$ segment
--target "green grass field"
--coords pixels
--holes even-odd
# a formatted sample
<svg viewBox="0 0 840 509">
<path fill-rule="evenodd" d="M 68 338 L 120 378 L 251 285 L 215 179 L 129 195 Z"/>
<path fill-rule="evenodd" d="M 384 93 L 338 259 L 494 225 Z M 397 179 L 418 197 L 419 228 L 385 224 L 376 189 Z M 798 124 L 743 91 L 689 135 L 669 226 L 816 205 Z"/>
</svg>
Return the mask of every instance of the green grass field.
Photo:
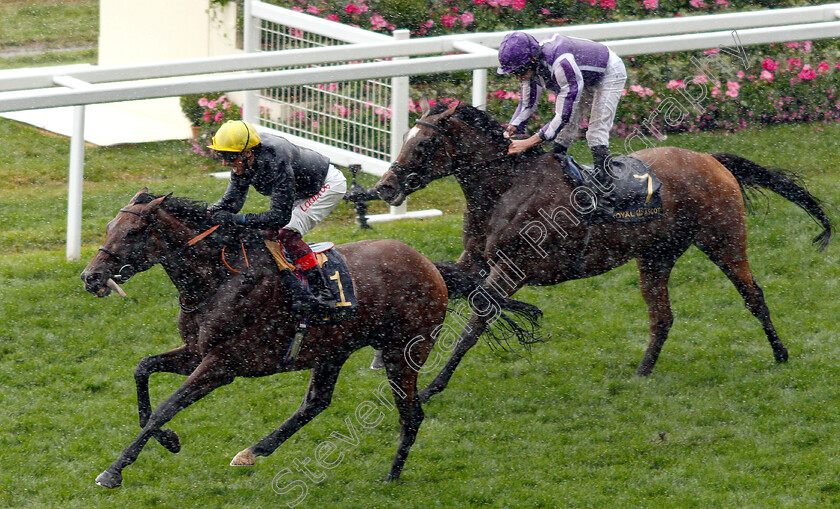
<svg viewBox="0 0 840 509">
<path fill-rule="evenodd" d="M 279 425 L 300 403 L 309 374 L 292 372 L 263 379 L 237 380 L 179 414 L 170 425 L 182 436 L 183 450 L 174 456 L 153 442 L 125 472 L 124 487 L 111 491 L 95 486 L 93 480 L 138 433 L 133 371 L 139 358 L 178 346 L 176 292 L 159 266 L 125 284 L 129 297 L 98 300 L 84 292 L 78 275 L 103 239 L 104 226 L 140 187 L 212 202 L 226 184 L 207 175 L 217 167 L 188 153 L 186 141 L 87 149 L 83 261 L 66 263 L 63 250 L 68 141 L 9 121 L 0 121 L 0 134 L 7 144 L 0 159 L 0 320 L 0 507 L 285 507 L 304 494 L 291 481 L 305 482 L 308 490 L 299 507 L 796 507 L 840 506 L 840 482 L 837 477 L 840 424 L 836 418 L 840 348 L 836 333 L 838 270 L 837 245 L 820 254 L 808 242 L 819 230 L 803 211 L 777 197 L 757 200 L 759 213 L 749 219 L 751 262 L 792 360 L 777 366 L 758 323 L 745 309 L 733 286 L 694 248 L 676 265 L 671 286 L 676 322 L 653 376 L 642 380 L 633 375 L 647 343 L 647 316 L 633 263 L 598 278 L 521 291 L 517 296 L 545 310 L 544 329 L 552 337 L 521 359 L 501 357 L 483 342 L 469 353 L 449 387 L 425 406 L 426 417 L 400 483 L 383 482 L 397 445 L 398 426 L 395 411 L 374 429 L 358 429 L 359 443 L 351 446 L 330 437 L 333 432 L 348 434 L 345 421 L 359 404 L 369 400 L 384 374 L 366 369 L 373 350 L 359 350 L 345 367 L 331 407 L 252 470 L 228 467 L 231 457 Z M 840 126 L 782 126 L 727 135 L 672 136 L 666 143 L 706 151 L 731 151 L 765 164 L 795 168 L 807 178 L 808 187 L 832 209 L 840 200 L 834 145 Z M 463 199 L 454 181 L 445 179 L 412 197 L 410 208 L 439 207 L 447 213 L 439 219 L 381 224 L 372 233 L 357 230 L 349 207 L 341 205 L 308 239 L 342 242 L 379 237 L 402 239 L 433 259 L 454 259 L 459 253 Z M 309 465 L 318 483 L 294 469 L 330 439 L 344 455 L 339 466 L 328 471 Z M 182 378 L 161 373 L 151 379 L 153 403 L 169 395 Z M 255 211 L 266 204 L 252 196 L 247 206 Z"/>
<path fill-rule="evenodd" d="M 96 299 L 84 292 L 78 275 L 102 241 L 105 225 L 139 188 L 213 202 L 226 184 L 207 175 L 220 167 L 188 153 L 186 141 L 88 148 L 85 172 L 82 261 L 64 261 L 68 140 L 0 119 L 0 318 L 0 508 L 246 508 L 305 507 L 394 507 L 791 508 L 840 506 L 840 424 L 837 418 L 840 342 L 837 337 L 838 245 L 820 254 L 808 242 L 819 231 L 803 211 L 775 196 L 757 200 L 758 213 L 749 219 L 751 263 L 792 359 L 777 366 L 758 323 L 746 310 L 730 282 L 694 248 L 679 261 L 670 284 L 676 322 L 653 376 L 642 380 L 633 375 L 647 343 L 647 316 L 633 263 L 596 278 L 545 288 L 526 288 L 517 296 L 544 309 L 544 331 L 552 337 L 522 358 L 501 357 L 483 342 L 468 354 L 447 390 L 425 406 L 426 417 L 400 483 L 383 482 L 397 445 L 398 423 L 394 411 L 375 429 L 358 429 L 358 444 L 350 445 L 330 437 L 334 433 L 348 434 L 346 422 L 358 405 L 371 399 L 384 374 L 366 369 L 373 350 L 359 350 L 345 367 L 330 408 L 253 469 L 229 468 L 229 459 L 279 425 L 299 406 L 309 374 L 289 373 L 266 378 L 237 380 L 179 414 L 170 425 L 181 435 L 183 451 L 173 456 L 153 441 L 125 472 L 125 486 L 107 491 L 92 481 L 138 433 L 133 370 L 139 359 L 178 346 L 176 292 L 159 266 L 125 284 L 128 298 Z M 780 126 L 737 133 L 672 136 L 665 143 L 705 152 L 730 151 L 764 164 L 797 169 L 836 219 L 840 194 L 836 142 L 839 126 Z M 434 260 L 458 257 L 463 197 L 452 179 L 436 182 L 410 199 L 410 209 L 437 207 L 446 213 L 442 218 L 377 225 L 374 232 L 357 230 L 350 207 L 342 205 L 307 240 L 344 242 L 378 237 L 403 239 Z M 38 43 L 54 48 L 85 46 L 95 42 L 97 1 L 5 1 L 0 6 L 0 50 Z M 95 50 L 0 58 L 0 68 L 95 61 Z M 331 471 L 309 465 L 317 482 L 296 470 L 328 439 L 338 445 L 343 461 Z M 151 379 L 153 403 L 169 396 L 183 378 L 160 373 Z M 247 210 L 259 210 L 267 204 L 252 193 Z M 587 159 L 585 151 L 575 145 L 573 153 Z"/>
</svg>

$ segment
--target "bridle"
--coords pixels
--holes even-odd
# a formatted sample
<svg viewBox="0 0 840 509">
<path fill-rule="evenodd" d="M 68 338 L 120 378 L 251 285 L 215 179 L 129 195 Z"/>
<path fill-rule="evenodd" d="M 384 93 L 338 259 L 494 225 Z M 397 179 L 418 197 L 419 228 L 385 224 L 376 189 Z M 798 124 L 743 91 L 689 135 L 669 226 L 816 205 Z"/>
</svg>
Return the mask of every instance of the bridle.
<svg viewBox="0 0 840 509">
<path fill-rule="evenodd" d="M 389 168 L 400 170 L 406 174 L 404 178 L 400 180 L 401 187 L 406 191 L 413 192 L 423 188 L 431 182 L 429 178 L 409 169 L 409 168 L 401 163 L 394 161 Z M 427 151 L 422 162 L 418 167 L 426 167 L 434 158 L 437 154 L 441 146 L 445 147 L 442 142 L 438 142 L 434 149 Z M 447 134 L 443 128 L 433 123 L 418 119 L 415 124 L 433 129 L 442 135 Z M 448 156 L 451 162 L 450 173 L 455 170 L 455 158 Z"/>
<path fill-rule="evenodd" d="M 117 265 L 122 265 L 113 278 L 116 281 L 122 283 L 127 281 L 136 274 L 147 270 L 157 264 L 163 262 L 167 259 L 180 255 L 186 249 L 194 245 L 214 232 L 221 225 L 216 225 L 199 234 L 177 249 L 153 261 L 143 260 L 142 264 L 128 259 L 103 246 L 98 250 L 113 258 Z M 141 244 L 145 245 L 152 229 L 155 223 L 153 214 L 146 214 L 130 209 L 122 208 L 118 212 L 132 214 L 144 219 L 147 223 L 143 231 L 143 235 Z"/>
<path fill-rule="evenodd" d="M 423 188 L 433 180 L 427 175 L 422 175 L 416 171 L 412 171 L 404 164 L 395 161 L 390 166 L 391 170 L 397 169 L 406 174 L 400 182 L 403 191 L 413 192 Z M 455 174 L 464 170 L 477 168 L 497 161 L 508 157 L 507 150 L 499 156 L 471 164 L 460 164 L 458 158 L 452 157 L 449 153 L 450 167 L 447 174 Z M 445 129 L 440 126 L 430 122 L 419 119 L 414 124 L 433 129 L 443 136 L 449 134 Z M 423 168 L 427 167 L 438 153 L 440 147 L 436 146 L 434 150 L 430 150 L 418 167 Z M 440 142 L 437 144 L 445 147 L 447 146 Z"/>
</svg>

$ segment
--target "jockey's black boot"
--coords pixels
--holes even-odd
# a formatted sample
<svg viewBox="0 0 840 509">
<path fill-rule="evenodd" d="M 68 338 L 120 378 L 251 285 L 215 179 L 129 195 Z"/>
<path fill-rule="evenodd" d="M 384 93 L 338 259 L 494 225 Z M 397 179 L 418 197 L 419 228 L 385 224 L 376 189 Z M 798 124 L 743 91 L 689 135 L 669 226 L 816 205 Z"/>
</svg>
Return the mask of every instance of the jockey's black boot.
<svg viewBox="0 0 840 509">
<path fill-rule="evenodd" d="M 552 154 L 556 160 L 560 162 L 561 166 L 565 167 L 568 147 L 565 146 L 559 143 L 555 143 L 552 148 Z"/>
<path fill-rule="evenodd" d="M 319 305 L 329 309 L 335 308 L 336 302 L 327 280 L 320 266 L 316 265 L 313 267 L 302 271 L 309 283 L 311 295 L 318 301 Z"/>
<path fill-rule="evenodd" d="M 323 313 L 328 306 L 319 301 L 304 285 L 290 269 L 285 269 L 280 271 L 281 279 L 291 296 L 292 301 L 291 306 L 294 313 L 299 315 L 311 313 Z"/>
<path fill-rule="evenodd" d="M 613 192 L 615 188 L 614 178 L 606 168 L 610 154 L 609 147 L 605 145 L 593 146 L 591 148 L 594 164 L 592 178 L 595 182 L 595 187 L 600 191 L 603 198 L 609 201 L 613 199 Z"/>
</svg>

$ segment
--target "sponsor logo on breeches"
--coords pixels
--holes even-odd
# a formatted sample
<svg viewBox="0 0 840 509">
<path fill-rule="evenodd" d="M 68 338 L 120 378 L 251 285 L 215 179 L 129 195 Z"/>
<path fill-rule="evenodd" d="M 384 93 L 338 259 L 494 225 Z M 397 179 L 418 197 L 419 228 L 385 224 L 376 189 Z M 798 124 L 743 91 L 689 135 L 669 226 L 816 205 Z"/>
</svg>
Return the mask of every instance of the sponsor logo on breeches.
<svg viewBox="0 0 840 509">
<path fill-rule="evenodd" d="M 318 193 L 309 198 L 304 202 L 300 205 L 300 209 L 305 212 L 322 196 L 326 190 L 330 189 L 329 183 L 326 183 Z"/>
</svg>

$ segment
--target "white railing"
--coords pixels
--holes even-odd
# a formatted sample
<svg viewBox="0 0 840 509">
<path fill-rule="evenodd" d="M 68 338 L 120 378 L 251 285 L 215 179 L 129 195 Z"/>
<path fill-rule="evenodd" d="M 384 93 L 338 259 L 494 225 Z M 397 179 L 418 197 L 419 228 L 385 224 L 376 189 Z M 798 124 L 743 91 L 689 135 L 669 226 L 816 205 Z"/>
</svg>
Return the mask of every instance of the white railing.
<svg viewBox="0 0 840 509">
<path fill-rule="evenodd" d="M 408 80 L 407 76 L 473 69 L 473 104 L 481 106 L 486 95 L 486 70 L 499 65 L 495 49 L 506 33 L 480 33 L 418 39 L 359 43 L 319 48 L 310 48 L 125 66 L 76 66 L 0 71 L 0 112 L 75 105 L 74 133 L 71 140 L 70 191 L 68 208 L 67 258 L 76 260 L 80 255 L 81 221 L 81 185 L 84 150 L 84 105 L 237 90 L 255 90 L 323 83 L 389 78 Z M 562 30 L 566 34 L 604 41 L 620 55 L 635 55 L 676 51 L 698 50 L 732 45 L 732 31 L 737 29 L 739 41 L 744 46 L 768 43 L 840 37 L 840 3 L 821 6 L 668 19 L 528 30 L 537 37 Z M 334 33 L 347 27 L 324 20 L 318 20 Z M 398 150 L 401 137 L 397 140 L 392 129 L 391 151 Z M 406 115 L 407 108 L 395 107 L 391 116 Z M 407 87 L 403 99 L 392 100 L 392 105 L 407 104 Z M 312 64 L 336 64 L 320 67 L 293 68 Z"/>
</svg>

